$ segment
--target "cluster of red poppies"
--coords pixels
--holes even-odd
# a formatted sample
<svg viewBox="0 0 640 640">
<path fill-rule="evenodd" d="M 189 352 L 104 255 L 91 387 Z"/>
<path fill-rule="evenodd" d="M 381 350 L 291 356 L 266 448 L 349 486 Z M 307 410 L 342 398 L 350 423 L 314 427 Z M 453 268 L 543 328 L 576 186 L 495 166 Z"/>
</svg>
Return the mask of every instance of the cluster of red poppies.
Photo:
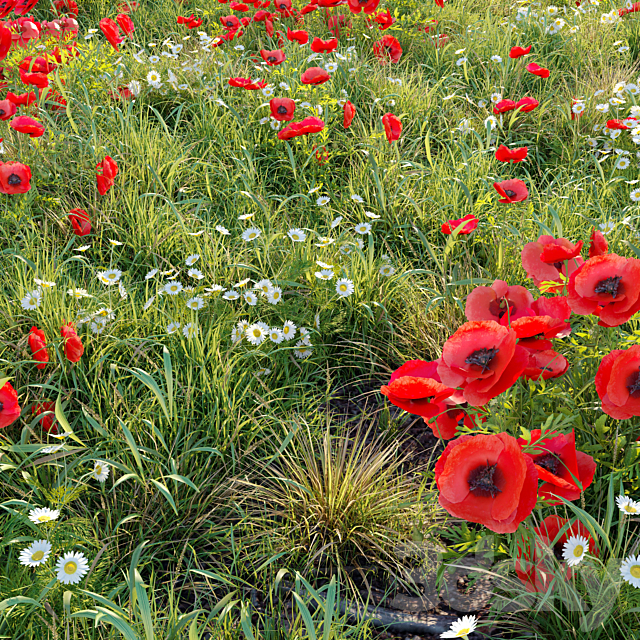
<svg viewBox="0 0 640 640">
<path fill-rule="evenodd" d="M 459 426 L 475 429 L 486 419 L 480 411 L 469 412 L 468 407 L 481 407 L 510 388 L 519 378 L 534 380 L 555 378 L 564 374 L 569 366 L 567 359 L 553 348 L 552 340 L 568 335 L 572 331 L 568 321 L 572 313 L 597 316 L 602 327 L 616 327 L 628 321 L 640 308 L 640 260 L 608 253 L 608 245 L 602 233 L 593 229 L 587 261 L 581 257 L 582 241 L 575 244 L 566 239 L 543 235 L 522 247 L 522 262 L 527 274 L 537 286 L 549 293 L 567 294 L 535 299 L 527 288 L 497 280 L 490 287 L 478 286 L 467 297 L 465 313 L 468 320 L 443 345 L 441 358 L 433 362 L 409 361 L 397 370 L 381 391 L 394 405 L 425 419 L 436 436 L 449 440 L 455 436 Z M 458 474 L 452 485 L 439 481 L 441 504 L 454 515 L 485 524 L 496 531 L 515 530 L 519 522 L 530 513 L 538 495 L 547 499 L 557 494 L 573 501 L 590 484 L 595 468 L 592 458 L 576 451 L 572 435 L 568 448 L 575 453 L 575 470 L 566 456 L 552 448 L 566 436 L 556 435 L 544 443 L 545 455 L 551 452 L 554 457 L 541 465 L 532 454 L 533 463 L 547 470 L 535 473 L 516 451 L 520 449 L 510 435 L 494 436 L 461 436 L 449 444 L 436 469 L 436 480 L 447 473 Z M 640 345 L 624 350 L 614 350 L 602 359 L 595 380 L 595 386 L 604 412 L 619 420 L 640 415 Z M 509 511 L 491 505 L 505 499 L 504 484 L 493 482 L 501 468 L 500 456 L 507 456 L 509 465 L 517 464 L 521 486 L 511 496 L 524 492 L 522 501 L 509 502 Z M 548 475 L 562 476 L 568 469 L 575 482 L 553 483 Z M 552 485 L 532 492 L 539 478 Z M 454 466 L 465 459 L 462 472 Z M 500 453 L 492 457 L 489 452 L 494 450 Z M 492 516 L 482 516 L 483 509 Z"/>
<path fill-rule="evenodd" d="M 6 382 L 0 390 L 0 429 L 9 425 L 20 417 L 21 409 L 18 402 L 17 394 L 10 382 Z M 44 369 L 50 361 L 50 356 L 47 346 L 46 336 L 43 330 L 33 326 L 28 337 L 28 343 L 34 360 L 38 362 L 37 369 Z M 77 363 L 80 359 L 84 352 L 84 347 L 72 323 L 67 323 L 61 327 L 60 332 L 64 342 L 63 345 L 66 358 L 73 363 Z M 49 431 L 54 423 L 52 416 L 46 412 L 53 411 L 54 403 L 44 402 L 33 407 L 34 415 L 46 414 L 41 420 L 44 430 Z"/>
<path fill-rule="evenodd" d="M 240 38 L 243 34 L 242 28 L 252 23 L 264 23 L 267 36 L 276 37 L 280 49 L 259 51 L 262 60 L 269 66 L 278 66 L 287 59 L 283 48 L 286 40 L 303 45 L 309 43 L 310 37 L 308 31 L 287 26 L 286 35 L 281 31 L 275 31 L 274 23 L 290 17 L 298 27 L 304 23 L 304 16 L 320 8 L 328 9 L 346 4 L 352 14 L 365 13 L 369 27 L 376 23 L 382 31 L 391 26 L 395 21 L 388 10 L 378 15 L 373 15 L 381 0 L 313 0 L 299 11 L 293 8 L 291 0 L 275 0 L 272 12 L 265 10 L 271 6 L 271 0 L 264 0 L 253 3 L 253 8 L 258 10 L 251 17 L 245 16 L 240 18 L 232 14 L 219 18 L 225 33 L 214 40 L 213 46 L 219 46 L 222 42 Z M 310 47 L 314 53 L 328 53 L 337 49 L 339 35 L 351 27 L 351 21 L 345 15 L 331 16 L 327 13 L 327 25 L 335 37 L 325 40 L 318 37 L 313 38 Z M 398 63 L 402 55 L 402 48 L 396 37 L 386 35 L 373 44 L 373 52 L 381 64 Z M 299 122 L 294 122 L 278 132 L 278 138 L 284 140 L 319 132 L 324 129 L 325 123 L 318 117 L 309 117 Z M 273 98 L 270 103 L 271 113 L 275 120 L 289 122 L 294 118 L 295 102 L 287 98 Z M 301 83 L 307 85 L 320 85 L 331 80 L 330 74 L 322 67 L 310 67 L 301 74 Z M 383 115 L 382 121 L 387 139 L 391 143 L 399 139 L 403 127 L 398 117 L 391 113 Z M 264 81 L 232 76 L 228 81 L 229 86 L 253 91 L 265 88 L 268 84 Z M 343 127 L 348 128 L 354 119 L 356 111 L 353 104 L 348 101 L 343 105 Z M 242 13 L 250 10 L 247 4 L 231 1 L 230 10 Z M 193 16 L 187 18 L 180 16 L 177 22 L 193 29 Z"/>
</svg>

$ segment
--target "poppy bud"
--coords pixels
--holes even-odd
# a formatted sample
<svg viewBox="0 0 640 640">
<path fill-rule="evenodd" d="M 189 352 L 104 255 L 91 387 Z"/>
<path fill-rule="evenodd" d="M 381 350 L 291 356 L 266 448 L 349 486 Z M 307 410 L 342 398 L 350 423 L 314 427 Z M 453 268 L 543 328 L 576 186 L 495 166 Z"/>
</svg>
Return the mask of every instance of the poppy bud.
<svg viewBox="0 0 640 640">
<path fill-rule="evenodd" d="M 75 208 L 69 212 L 68 217 L 71 222 L 75 235 L 81 237 L 88 235 L 91 231 L 91 224 L 87 212 L 79 208 Z"/>
<path fill-rule="evenodd" d="M 64 339 L 64 348 L 65 354 L 68 360 L 73 363 L 77 363 L 80 359 L 84 352 L 84 347 L 72 323 L 69 323 L 61 327 L 61 334 Z"/>
<path fill-rule="evenodd" d="M 349 128 L 355 116 L 356 110 L 354 106 L 350 101 L 346 101 L 343 107 L 343 125 L 344 129 Z"/>
<path fill-rule="evenodd" d="M 29 346 L 32 352 L 34 359 L 40 363 L 37 366 L 38 369 L 44 369 L 50 358 L 48 353 L 44 331 L 34 326 L 31 329 L 28 339 Z"/>
<path fill-rule="evenodd" d="M 3 428 L 13 423 L 20 416 L 21 410 L 18 403 L 17 393 L 10 383 L 6 382 L 0 390 L 0 428 Z"/>
<path fill-rule="evenodd" d="M 382 116 L 382 121 L 387 139 L 390 144 L 393 142 L 398 140 L 402 131 L 402 124 L 398 117 L 391 113 L 388 113 Z"/>
<path fill-rule="evenodd" d="M 113 187 L 115 178 L 118 172 L 118 165 L 111 157 L 105 156 L 104 160 L 96 165 L 97 179 L 97 184 L 100 195 L 104 195 Z"/>
</svg>

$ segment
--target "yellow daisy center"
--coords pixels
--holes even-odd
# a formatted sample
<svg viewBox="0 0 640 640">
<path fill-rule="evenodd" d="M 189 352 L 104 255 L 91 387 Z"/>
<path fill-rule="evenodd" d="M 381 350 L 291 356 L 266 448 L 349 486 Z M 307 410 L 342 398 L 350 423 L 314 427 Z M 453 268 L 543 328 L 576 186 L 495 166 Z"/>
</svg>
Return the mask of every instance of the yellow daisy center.
<svg viewBox="0 0 640 640">
<path fill-rule="evenodd" d="M 50 517 L 47 515 L 42 515 L 38 516 L 38 521 L 41 522 L 46 522 L 50 520 Z"/>
<path fill-rule="evenodd" d="M 579 557 L 583 554 L 584 550 L 584 549 L 582 545 L 577 545 L 574 549 L 573 554 L 575 557 Z"/>
<path fill-rule="evenodd" d="M 640 565 L 633 565 L 630 569 L 630 573 L 634 578 L 639 579 L 640 579 Z"/>
<path fill-rule="evenodd" d="M 68 561 L 64 566 L 64 572 L 69 575 L 73 575 L 77 570 L 77 566 L 76 562 L 72 561 Z"/>
<path fill-rule="evenodd" d="M 102 467 L 99 465 L 98 464 L 95 468 L 95 473 L 96 475 L 100 475 L 102 472 Z"/>
<path fill-rule="evenodd" d="M 31 556 L 32 561 L 40 561 L 44 556 L 44 551 L 40 550 L 38 550 Z"/>
<path fill-rule="evenodd" d="M 340 290 L 342 291 L 346 291 L 347 289 L 346 285 L 340 285 Z"/>
<path fill-rule="evenodd" d="M 254 329 L 253 334 L 255 338 L 260 337 L 261 333 L 262 332 L 258 329 Z"/>
<path fill-rule="evenodd" d="M 625 505 L 624 510 L 628 513 L 636 513 L 637 511 L 637 509 L 636 508 L 629 505 Z"/>
</svg>

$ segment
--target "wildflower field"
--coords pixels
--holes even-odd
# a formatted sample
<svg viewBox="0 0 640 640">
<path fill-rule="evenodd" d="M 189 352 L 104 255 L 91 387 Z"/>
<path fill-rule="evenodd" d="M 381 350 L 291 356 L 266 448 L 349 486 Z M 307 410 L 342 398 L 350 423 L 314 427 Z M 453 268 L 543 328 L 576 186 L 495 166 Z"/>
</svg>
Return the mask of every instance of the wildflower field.
<svg viewBox="0 0 640 640">
<path fill-rule="evenodd" d="M 0 639 L 327 640 L 390 638 L 640 640 L 640 3 L 587 0 L 560 3 L 503 0 L 261 0 L 247 4 L 233 0 L 0 0 L 0 584 Z"/>
</svg>

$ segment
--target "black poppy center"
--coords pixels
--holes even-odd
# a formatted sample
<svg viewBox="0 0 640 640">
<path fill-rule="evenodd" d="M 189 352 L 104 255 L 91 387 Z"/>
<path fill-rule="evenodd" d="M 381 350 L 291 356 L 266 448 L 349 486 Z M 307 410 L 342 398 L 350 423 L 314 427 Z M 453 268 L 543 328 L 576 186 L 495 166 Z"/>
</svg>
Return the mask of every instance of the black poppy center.
<svg viewBox="0 0 640 640">
<path fill-rule="evenodd" d="M 478 497 L 485 497 L 490 496 L 493 498 L 502 491 L 496 486 L 494 477 L 498 463 L 491 465 L 488 464 L 482 465 L 471 471 L 467 481 L 471 492 Z"/>
<path fill-rule="evenodd" d="M 541 467 L 556 476 L 561 464 L 561 461 L 558 455 L 551 453 L 546 454 L 535 460 L 535 464 Z"/>
<path fill-rule="evenodd" d="M 4 109 L 0 109 L 0 117 L 5 115 L 5 113 L 6 113 Z"/>
<path fill-rule="evenodd" d="M 596 285 L 593 292 L 600 294 L 610 294 L 613 298 L 617 297 L 619 289 L 622 276 L 613 276 L 600 281 Z"/>
<path fill-rule="evenodd" d="M 564 560 L 563 550 L 564 544 L 562 541 L 557 542 L 553 547 L 553 552 L 555 557 L 559 562 L 563 562 Z"/>
<path fill-rule="evenodd" d="M 4 408 L 4 406 L 2 402 L 0 402 L 0 410 L 1 412 Z"/>
<path fill-rule="evenodd" d="M 635 372 L 629 377 L 627 387 L 631 396 L 634 398 L 640 397 L 640 372 Z"/>
<path fill-rule="evenodd" d="M 226 22 L 226 26 L 230 27 L 234 26 L 235 22 L 231 20 L 229 20 Z"/>
<path fill-rule="evenodd" d="M 505 189 L 504 191 L 506 195 L 510 198 L 512 198 L 516 196 L 517 195 L 515 191 L 509 189 Z"/>
<path fill-rule="evenodd" d="M 21 184 L 22 180 L 17 174 L 12 173 L 9 177 L 7 181 L 9 185 L 17 185 Z"/>
<path fill-rule="evenodd" d="M 492 315 L 497 316 L 501 318 L 510 310 L 512 315 L 517 311 L 516 307 L 506 298 L 502 298 L 499 300 L 495 300 L 490 303 L 489 308 Z"/>
<path fill-rule="evenodd" d="M 473 352 L 465 360 L 466 364 L 480 366 L 483 373 L 489 369 L 489 364 L 497 354 L 499 350 L 498 348 L 487 349 L 486 347 Z"/>
<path fill-rule="evenodd" d="M 553 265 L 556 269 L 560 271 L 562 268 L 563 267 L 563 263 L 561 261 L 553 263 Z"/>
<path fill-rule="evenodd" d="M 268 62 L 273 62 L 277 61 L 277 58 L 274 56 L 268 56 L 267 59 Z"/>
<path fill-rule="evenodd" d="M 277 109 L 277 113 L 282 115 L 286 115 L 288 112 L 286 107 L 282 105 L 279 105 Z"/>
</svg>

